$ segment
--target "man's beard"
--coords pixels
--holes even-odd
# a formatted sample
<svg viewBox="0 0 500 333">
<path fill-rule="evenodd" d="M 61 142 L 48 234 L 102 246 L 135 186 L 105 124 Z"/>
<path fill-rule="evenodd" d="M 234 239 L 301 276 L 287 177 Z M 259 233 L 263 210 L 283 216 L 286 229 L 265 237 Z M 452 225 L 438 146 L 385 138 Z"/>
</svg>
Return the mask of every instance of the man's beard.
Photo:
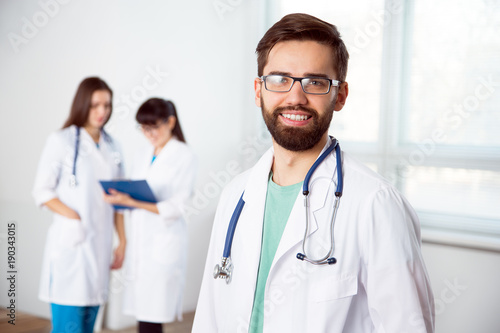
<svg viewBox="0 0 500 333">
<path fill-rule="evenodd" d="M 261 108 L 264 121 L 275 142 L 285 149 L 292 151 L 305 151 L 314 147 L 328 130 L 332 119 L 334 106 L 336 102 L 336 98 L 321 118 L 317 111 L 311 108 L 298 106 L 294 107 L 279 107 L 270 112 L 265 106 L 263 99 L 261 97 Z M 303 111 L 308 113 L 312 118 L 311 123 L 305 126 L 292 127 L 283 124 L 278 119 L 281 112 L 292 111 Z"/>
</svg>

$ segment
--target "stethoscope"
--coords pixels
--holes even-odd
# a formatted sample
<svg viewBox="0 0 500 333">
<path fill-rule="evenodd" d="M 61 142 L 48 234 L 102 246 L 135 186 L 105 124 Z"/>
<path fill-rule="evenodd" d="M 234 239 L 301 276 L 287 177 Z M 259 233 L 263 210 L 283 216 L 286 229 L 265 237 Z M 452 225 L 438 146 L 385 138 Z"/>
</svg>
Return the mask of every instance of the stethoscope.
<svg viewBox="0 0 500 333">
<path fill-rule="evenodd" d="M 340 198 L 343 190 L 343 174 L 340 148 L 337 140 L 332 138 L 333 142 L 320 156 L 311 167 L 306 175 L 303 184 L 304 203 L 306 211 L 306 226 L 304 236 L 302 243 L 302 253 L 297 253 L 296 258 L 316 265 L 334 264 L 338 261 L 333 257 L 334 247 L 334 238 L 333 231 L 336 217 L 339 205 Z M 335 192 L 334 210 L 330 224 L 330 248 L 327 254 L 323 257 L 319 259 L 313 259 L 306 254 L 306 241 L 309 230 L 309 183 L 313 173 L 323 161 L 335 148 L 336 156 L 337 184 Z M 225 279 L 227 284 L 231 283 L 233 268 L 230 255 L 232 243 L 237 222 L 245 204 L 242 194 L 232 214 L 226 236 L 224 249 L 221 264 L 215 264 L 213 275 L 215 279 L 220 278 Z"/>
<path fill-rule="evenodd" d="M 76 188 L 78 184 L 76 176 L 76 171 L 77 161 L 79 153 L 80 141 L 80 134 L 81 128 L 77 126 L 76 128 L 75 147 L 75 152 L 73 160 L 72 173 L 69 179 L 69 184 L 70 188 Z M 103 129 L 102 132 L 105 140 L 112 146 L 113 154 L 113 160 L 116 165 L 120 165 L 121 161 L 120 155 L 114 147 L 114 143 L 111 137 Z"/>
</svg>

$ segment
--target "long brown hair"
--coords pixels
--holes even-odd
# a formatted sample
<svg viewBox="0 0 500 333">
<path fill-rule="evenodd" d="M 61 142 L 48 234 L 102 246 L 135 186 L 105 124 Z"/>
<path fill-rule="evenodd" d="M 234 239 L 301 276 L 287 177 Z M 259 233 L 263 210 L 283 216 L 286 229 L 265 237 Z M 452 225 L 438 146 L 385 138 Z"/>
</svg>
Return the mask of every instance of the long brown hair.
<svg viewBox="0 0 500 333">
<path fill-rule="evenodd" d="M 83 80 L 80 84 L 74 97 L 70 113 L 66 121 L 63 126 L 64 129 L 72 125 L 80 127 L 84 126 L 87 121 L 90 110 L 92 94 L 96 91 L 105 90 L 109 92 L 112 100 L 113 93 L 109 86 L 101 79 L 97 77 L 90 77 Z M 112 108 L 112 102 L 110 106 L 111 110 L 110 115 L 104 124 L 106 124 L 111 116 Z"/>
<path fill-rule="evenodd" d="M 181 128 L 179 120 L 174 103 L 170 101 L 159 98 L 150 98 L 141 105 L 138 110 L 136 115 L 136 119 L 139 124 L 146 125 L 155 125 L 158 120 L 167 121 L 170 116 L 174 116 L 176 121 L 172 133 L 179 141 L 186 142 Z"/>
<path fill-rule="evenodd" d="M 307 14 L 296 13 L 284 16 L 281 20 L 274 24 L 265 34 L 260 41 L 256 49 L 258 66 L 258 76 L 262 76 L 264 67 L 267 63 L 269 53 L 274 46 L 279 42 L 295 40 L 301 41 L 310 40 L 326 45 L 330 46 L 334 53 L 334 64 L 337 76 L 337 80 L 344 82 L 346 77 L 347 71 L 349 54 L 344 43 L 341 38 L 340 34 L 335 26 L 329 23 Z"/>
</svg>

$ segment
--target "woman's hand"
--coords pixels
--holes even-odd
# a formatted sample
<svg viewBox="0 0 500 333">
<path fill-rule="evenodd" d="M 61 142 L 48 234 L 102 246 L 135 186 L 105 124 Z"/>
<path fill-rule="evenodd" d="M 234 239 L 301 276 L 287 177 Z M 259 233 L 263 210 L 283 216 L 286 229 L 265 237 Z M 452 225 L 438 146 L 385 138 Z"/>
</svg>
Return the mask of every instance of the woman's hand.
<svg viewBox="0 0 500 333">
<path fill-rule="evenodd" d="M 119 241 L 119 245 L 117 247 L 114 251 L 114 257 L 113 262 L 110 269 L 118 269 L 122 267 L 123 262 L 125 255 L 126 243 L 126 239 L 124 223 L 124 218 L 123 213 L 117 212 L 115 210 L 114 217 L 114 223 L 115 227 L 118 237 Z"/>
<path fill-rule="evenodd" d="M 109 194 L 104 193 L 104 201 L 110 204 L 115 205 L 126 206 L 133 207 L 134 205 L 134 199 L 130 197 L 131 196 L 126 193 L 121 192 L 114 190 L 116 189 L 109 189 Z"/>
<path fill-rule="evenodd" d="M 124 260 L 125 254 L 126 245 L 124 242 L 120 242 L 120 243 L 116 249 L 114 251 L 114 258 L 113 262 L 111 266 L 111 269 L 120 269 L 122 266 Z"/>
<path fill-rule="evenodd" d="M 79 215 L 76 211 L 72 210 L 65 216 L 71 219 L 80 220 L 81 220 L 80 216 Z"/>
<path fill-rule="evenodd" d="M 143 209 L 155 214 L 159 214 L 158 208 L 156 203 L 152 203 L 138 200 L 134 199 L 127 194 L 122 192 L 117 191 L 114 189 L 109 189 L 109 194 L 104 193 L 104 198 L 105 202 L 115 205 L 124 206 L 135 208 Z"/>
</svg>

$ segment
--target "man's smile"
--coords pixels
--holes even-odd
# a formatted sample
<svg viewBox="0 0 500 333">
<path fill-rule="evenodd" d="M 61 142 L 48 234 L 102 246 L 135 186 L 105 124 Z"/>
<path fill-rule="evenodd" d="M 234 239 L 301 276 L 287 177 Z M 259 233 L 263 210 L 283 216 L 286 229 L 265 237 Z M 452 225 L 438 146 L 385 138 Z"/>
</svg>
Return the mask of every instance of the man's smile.
<svg viewBox="0 0 500 333">
<path fill-rule="evenodd" d="M 294 121 L 303 121 L 308 119 L 312 117 L 310 115 L 302 114 L 283 113 L 282 113 L 280 115 L 287 119 Z"/>
</svg>

